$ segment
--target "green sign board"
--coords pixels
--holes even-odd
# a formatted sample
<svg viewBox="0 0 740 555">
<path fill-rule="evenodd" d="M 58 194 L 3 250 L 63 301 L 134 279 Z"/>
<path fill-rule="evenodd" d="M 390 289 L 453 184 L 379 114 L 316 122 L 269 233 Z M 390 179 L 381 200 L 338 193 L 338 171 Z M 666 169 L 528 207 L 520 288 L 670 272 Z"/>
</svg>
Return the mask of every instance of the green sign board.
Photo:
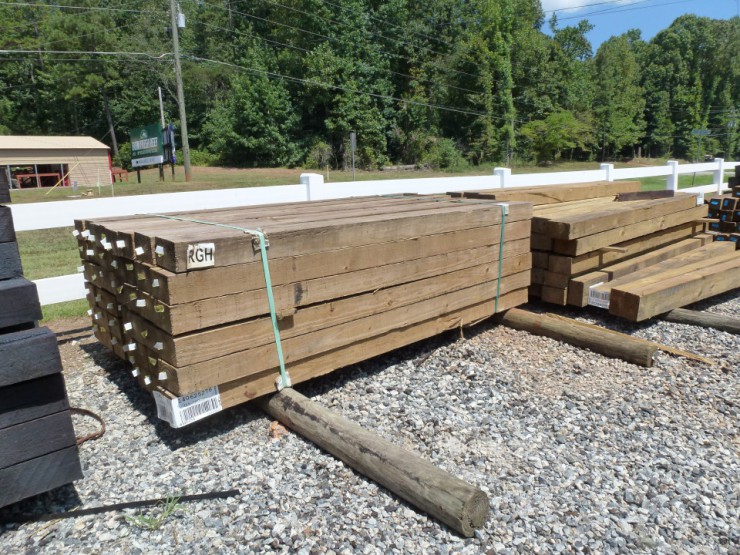
<svg viewBox="0 0 740 555">
<path fill-rule="evenodd" d="M 691 131 L 692 135 L 701 137 L 710 135 L 710 131 L 706 129 L 695 129 Z"/>
<path fill-rule="evenodd" d="M 137 168 L 146 166 L 162 164 L 164 160 L 164 155 L 161 124 L 158 123 L 136 128 L 130 131 L 130 137 L 132 149 L 132 167 Z"/>
</svg>

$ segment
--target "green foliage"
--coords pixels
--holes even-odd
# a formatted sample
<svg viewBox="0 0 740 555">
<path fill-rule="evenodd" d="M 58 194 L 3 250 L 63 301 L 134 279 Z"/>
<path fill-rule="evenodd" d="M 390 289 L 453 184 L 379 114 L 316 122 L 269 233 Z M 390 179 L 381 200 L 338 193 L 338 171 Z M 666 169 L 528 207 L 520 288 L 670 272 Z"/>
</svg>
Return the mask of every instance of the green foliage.
<svg viewBox="0 0 740 555">
<path fill-rule="evenodd" d="M 529 122 L 522 127 L 521 134 L 526 140 L 530 141 L 531 149 L 535 154 L 536 162 L 555 161 L 560 159 L 563 152 L 567 150 L 572 154 L 577 149 L 584 151 L 589 148 L 592 140 L 590 122 L 579 120 L 572 112 L 563 110 L 550 114 L 546 119 Z"/>
<path fill-rule="evenodd" d="M 451 139 L 445 139 L 431 138 L 429 146 L 424 154 L 421 161 L 423 165 L 435 169 L 459 170 L 464 168 L 469 164 Z"/>
<path fill-rule="evenodd" d="M 138 515 L 134 517 L 126 517 L 127 521 L 138 527 L 149 530 L 158 530 L 170 516 L 183 507 L 179 503 L 179 497 L 168 497 L 164 502 L 160 503 L 159 514 Z"/>
<path fill-rule="evenodd" d="M 702 144 L 706 153 L 732 159 L 740 155 L 740 18 L 717 20 L 689 15 L 681 16 L 647 43 L 634 30 L 604 42 L 595 54 L 587 37 L 591 28 L 586 20 L 563 27 L 552 17 L 550 34 L 543 33 L 544 14 L 539 0 L 392 0 L 384 3 L 359 0 L 242 3 L 179 0 L 188 22 L 180 37 L 192 159 L 196 164 L 242 166 L 319 166 L 346 169 L 350 164 L 349 133 L 357 133 L 356 165 L 361 168 L 377 168 L 389 162 L 454 167 L 464 159 L 475 164 L 509 163 L 513 160 L 631 156 L 639 150 L 650 155 L 693 157 L 697 143 L 690 130 L 704 127 L 712 133 Z M 0 4 L 0 49 L 29 51 L 0 56 L 0 134 L 92 135 L 111 146 L 115 165 L 130 166 L 129 129 L 160 120 L 157 86 L 162 88 L 165 120 L 179 126 L 169 28 L 169 3 L 165 0 L 126 0 L 126 11 L 111 10 L 96 0 L 78 0 L 72 8 L 25 3 Z M 89 54 L 83 52 L 124 52 L 128 55 Z"/>
</svg>

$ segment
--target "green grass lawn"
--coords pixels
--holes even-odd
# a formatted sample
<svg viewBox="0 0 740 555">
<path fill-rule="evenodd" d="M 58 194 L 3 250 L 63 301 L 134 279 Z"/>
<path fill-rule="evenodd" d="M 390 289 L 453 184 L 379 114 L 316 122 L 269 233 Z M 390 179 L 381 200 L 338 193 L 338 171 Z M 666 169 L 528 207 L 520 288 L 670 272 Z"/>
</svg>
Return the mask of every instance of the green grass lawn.
<svg viewBox="0 0 740 555">
<path fill-rule="evenodd" d="M 167 182 L 158 182 L 158 172 L 155 168 L 142 171 L 142 184 L 137 183 L 135 171 L 130 174 L 130 181 L 100 188 L 80 188 L 81 198 L 133 195 L 256 186 L 299 184 L 299 175 L 311 170 L 278 168 L 274 169 L 249 169 L 203 168 L 195 167 L 193 181 L 185 184 L 182 168 L 177 168 L 176 181 L 172 183 L 170 173 L 166 172 Z M 59 228 L 55 229 L 17 232 L 18 242 L 25 276 L 32 280 L 75 273 L 80 263 L 76 242 L 71 233 L 73 228 Z M 457 172 L 448 172 L 421 170 L 405 171 L 356 171 L 357 181 L 369 180 L 432 177 L 456 175 L 491 175 L 494 165 L 483 165 Z M 29 189 L 12 192 L 12 202 L 17 203 L 72 199 L 72 191 L 68 188 L 58 188 L 52 191 L 48 189 Z M 87 309 L 86 300 L 80 300 L 44 306 L 44 321 L 82 316 Z M 563 162 L 551 167 L 527 166 L 515 167 L 511 172 L 516 174 L 561 171 L 576 171 L 599 169 L 599 162 Z M 679 175 L 679 188 L 711 184 L 712 175 Z M 666 177 L 641 178 L 643 190 L 657 190 L 665 188 Z M 331 171 L 328 176 L 330 182 L 352 181 L 352 172 Z M 660 165 L 666 161 L 652 160 L 645 163 L 651 165 Z M 636 167 L 629 164 L 615 164 L 615 167 Z"/>
</svg>

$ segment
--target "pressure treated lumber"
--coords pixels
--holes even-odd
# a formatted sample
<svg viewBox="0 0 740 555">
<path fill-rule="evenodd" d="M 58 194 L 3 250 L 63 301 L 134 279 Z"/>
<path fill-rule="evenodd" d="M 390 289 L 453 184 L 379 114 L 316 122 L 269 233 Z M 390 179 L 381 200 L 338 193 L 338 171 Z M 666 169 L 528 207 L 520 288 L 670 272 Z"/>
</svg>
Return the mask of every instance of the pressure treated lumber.
<svg viewBox="0 0 740 555">
<path fill-rule="evenodd" d="M 702 231 L 703 224 L 696 221 L 692 221 L 630 240 L 617 243 L 613 246 L 618 247 L 624 251 L 606 251 L 598 250 L 575 257 L 555 254 L 549 254 L 549 270 L 555 272 L 576 275 L 589 271 L 596 270 L 604 266 L 618 262 L 643 253 L 690 237 Z"/>
<path fill-rule="evenodd" d="M 7 175 L 4 171 L 0 173 L 0 203 L 10 203 L 11 201 L 10 193 L 9 189 L 10 185 L 7 179 Z"/>
<path fill-rule="evenodd" d="M 688 194 L 667 198 L 617 202 L 611 199 L 606 203 L 589 207 L 583 204 L 563 213 L 559 210 L 543 211 L 536 209 L 533 219 L 532 232 L 545 234 L 553 239 L 572 240 L 602 232 L 635 224 L 696 207 L 696 196 Z"/>
<path fill-rule="evenodd" d="M 261 408 L 271 416 L 341 460 L 355 470 L 370 478 L 401 498 L 431 515 L 462 535 L 472 537 L 475 530 L 484 526 L 488 515 L 489 508 L 487 495 L 480 489 L 438 468 L 418 455 L 400 447 L 332 412 L 292 389 L 286 389 L 259 403 Z"/>
<path fill-rule="evenodd" d="M 75 445 L 75 436 L 69 411 L 63 411 L 57 413 L 14 425 L 0 430 L 0 468 L 4 468 L 65 448 Z"/>
<path fill-rule="evenodd" d="M 440 276 L 433 276 L 420 280 L 358 295 L 336 299 L 329 303 L 319 303 L 307 306 L 281 318 L 278 322 L 282 341 L 287 339 L 387 311 L 392 308 L 405 306 L 484 282 L 491 283 L 490 266 L 481 265 Z M 122 319 L 132 325 L 131 337 L 152 349 L 159 343 L 159 357 L 176 366 L 185 366 L 234 352 L 274 343 L 274 337 L 271 319 L 266 316 L 177 336 L 173 336 L 153 326 L 150 321 L 126 311 Z M 530 255 L 526 253 L 504 261 L 502 280 L 505 289 L 507 276 L 527 271 L 530 267 Z"/>
<path fill-rule="evenodd" d="M 694 250 L 708 243 L 709 237 L 703 236 L 684 240 L 613 265 L 607 266 L 596 272 L 592 272 L 571 279 L 568 285 L 568 305 L 583 307 L 588 305 L 589 288 L 612 280 L 628 276 L 640 270 L 647 268 L 676 256 Z"/>
<path fill-rule="evenodd" d="M 496 282 L 488 282 L 483 284 L 470 287 L 400 307 L 293 338 L 289 338 L 282 342 L 283 352 L 286 363 L 291 363 L 316 354 L 344 346 L 353 342 L 396 329 L 402 329 L 440 314 L 477 303 L 484 299 L 495 297 Z M 167 388 L 179 395 L 190 393 L 275 367 L 278 361 L 274 344 L 268 344 L 250 350 L 233 353 L 180 368 L 173 368 L 164 361 L 159 362 L 160 369 L 167 372 Z M 527 287 L 529 283 L 529 271 L 514 274 L 515 279 L 502 283 L 501 294 Z"/>
<path fill-rule="evenodd" d="M 23 273 L 22 270 L 20 257 L 17 244 L 14 240 L 11 242 L 0 242 L 0 280 L 7 280 L 22 277 Z"/>
<path fill-rule="evenodd" d="M 316 355 L 288 365 L 288 370 L 293 384 L 301 382 L 368 359 L 434 336 L 449 330 L 459 330 L 489 318 L 494 312 L 494 300 L 484 302 L 448 313 L 438 315 L 425 321 L 413 324 L 355 342 L 351 345 Z M 274 392 L 278 371 L 277 366 L 262 372 L 219 385 L 218 388 L 223 408 L 228 408 L 258 397 Z M 527 289 L 520 289 L 509 293 L 503 294 L 499 300 L 499 310 L 504 310 L 527 303 Z M 160 388 L 160 392 L 171 394 L 166 390 Z M 149 372 L 157 372 L 157 367 Z"/>
<path fill-rule="evenodd" d="M 372 244 L 332 251 L 330 256 L 325 252 L 279 258 L 270 257 L 270 268 L 273 287 L 277 286 L 378 267 L 379 262 L 387 265 L 480 247 L 492 243 L 493 238 L 498 242 L 501 228 L 498 224 L 483 227 L 417 237 L 405 240 Z M 176 305 L 241 292 L 265 285 L 261 261 L 251 263 L 211 268 L 206 271 L 195 271 L 177 274 L 164 269 L 137 262 L 131 262 L 132 268 L 128 276 L 126 264 L 120 263 L 115 271 L 118 280 L 136 284 L 137 288 L 165 304 Z M 527 239 L 526 247 L 528 251 L 529 221 L 523 221 L 506 223 L 504 256 L 510 256 L 514 248 L 525 248 L 520 240 Z"/>
<path fill-rule="evenodd" d="M 47 327 L 42 327 L 0 335 L 0 387 L 61 372 L 62 366 L 55 335 Z"/>
<path fill-rule="evenodd" d="M 597 286 L 591 287 L 592 291 L 601 294 L 603 298 L 607 298 L 610 291 L 623 286 L 629 287 L 633 284 L 639 284 L 644 285 L 661 281 L 697 269 L 702 269 L 708 266 L 730 259 L 736 258 L 734 245 L 722 242 L 713 242 L 677 256 L 672 257 L 652 265 L 614 279 Z"/>
<path fill-rule="evenodd" d="M 709 297 L 740 287 L 740 251 L 734 251 L 732 256 L 721 262 L 713 260 L 707 265 L 689 270 L 665 279 L 660 274 L 644 280 L 630 283 L 611 289 L 609 312 L 614 315 L 638 322 Z"/>
<path fill-rule="evenodd" d="M 501 201 L 519 201 L 530 202 L 535 206 L 583 200 L 594 198 L 612 196 L 623 193 L 640 191 L 641 185 L 640 181 L 624 181 L 616 182 L 603 181 L 597 182 L 574 184 L 566 184 L 554 186 L 524 187 L 450 193 L 451 196 L 475 199 L 483 199 Z"/>
<path fill-rule="evenodd" d="M 0 507 L 6 506 L 31 496 L 42 493 L 72 482 L 83 477 L 80 465 L 77 447 L 71 446 L 0 470 Z"/>
<path fill-rule="evenodd" d="M 698 219 L 707 216 L 707 207 L 703 205 L 632 224 L 608 230 L 572 240 L 553 239 L 552 244 L 552 250 L 557 253 L 572 256 L 576 256 L 595 251 L 602 247 L 610 246 L 631 239 Z"/>
<path fill-rule="evenodd" d="M 13 223 L 12 214 L 10 207 L 4 206 L 0 206 L 0 243 L 3 242 L 15 241 L 16 237 Z"/>
<path fill-rule="evenodd" d="M 502 206 L 495 204 L 446 204 L 439 202 L 432 208 L 410 212 L 390 213 L 379 213 L 359 219 L 348 219 L 338 218 L 325 222 L 294 223 L 275 227 L 263 226 L 270 239 L 270 258 L 277 258 L 394 240 L 461 229 L 479 227 L 501 221 Z M 169 226 L 152 238 L 141 231 L 135 234 L 136 246 L 144 250 L 141 259 L 177 273 L 187 271 L 188 245 L 205 241 L 213 244 L 217 255 L 213 266 L 223 266 L 259 260 L 259 250 L 254 249 L 254 237 L 238 231 L 184 222 L 170 222 Z M 509 203 L 507 221 L 518 221 L 531 217 L 531 206 L 527 203 Z M 159 247 L 161 255 L 153 255 Z"/>
<path fill-rule="evenodd" d="M 513 308 L 500 315 L 500 320 L 504 325 L 538 335 L 542 335 L 602 354 L 609 357 L 621 359 L 645 367 L 652 367 L 655 353 L 659 350 L 653 345 L 647 345 L 627 335 L 614 333 L 604 330 L 581 326 L 576 322 L 541 314 L 536 314 L 517 308 Z"/>
<path fill-rule="evenodd" d="M 731 316 L 726 314 L 720 314 L 690 310 L 681 308 L 676 308 L 662 315 L 661 318 L 667 321 L 703 327 L 708 327 L 735 334 L 740 335 L 740 318 Z"/>
<path fill-rule="evenodd" d="M 25 381 L 11 385 L 0 387 L 0 429 L 46 416 L 69 409 L 64 382 L 61 372 L 49 376 Z"/>
<path fill-rule="evenodd" d="M 8 279 L 0 282 L 0 328 L 10 327 L 33 322 L 41 319 L 42 315 L 35 284 L 23 278 Z"/>
</svg>

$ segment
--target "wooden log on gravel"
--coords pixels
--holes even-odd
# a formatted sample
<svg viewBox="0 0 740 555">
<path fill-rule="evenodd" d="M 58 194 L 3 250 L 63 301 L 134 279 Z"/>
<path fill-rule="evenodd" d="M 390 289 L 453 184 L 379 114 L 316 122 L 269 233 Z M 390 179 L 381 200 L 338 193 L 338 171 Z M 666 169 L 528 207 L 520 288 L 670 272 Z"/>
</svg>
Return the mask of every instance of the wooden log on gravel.
<svg viewBox="0 0 740 555">
<path fill-rule="evenodd" d="M 652 367 L 654 354 L 659 350 L 657 346 L 645 343 L 627 335 L 591 327 L 585 327 L 576 322 L 541 314 L 537 314 L 516 308 L 512 308 L 504 313 L 500 318 L 503 324 L 513 328 L 552 338 L 614 358 L 618 358 L 645 367 Z"/>
<path fill-rule="evenodd" d="M 717 314 L 705 312 L 695 311 L 687 309 L 678 308 L 670 311 L 662 316 L 662 319 L 672 322 L 712 328 L 731 333 L 740 335 L 740 318 L 730 316 L 723 314 Z"/>
<path fill-rule="evenodd" d="M 271 397 L 257 401 L 260 407 L 270 415 L 339 459 L 352 468 L 375 481 L 398 496 L 441 521 L 454 530 L 467 537 L 472 537 L 475 529 L 484 526 L 489 510 L 488 497 L 483 491 L 444 471 L 418 456 L 380 437 L 319 405 L 292 389 L 285 389 Z"/>
</svg>

